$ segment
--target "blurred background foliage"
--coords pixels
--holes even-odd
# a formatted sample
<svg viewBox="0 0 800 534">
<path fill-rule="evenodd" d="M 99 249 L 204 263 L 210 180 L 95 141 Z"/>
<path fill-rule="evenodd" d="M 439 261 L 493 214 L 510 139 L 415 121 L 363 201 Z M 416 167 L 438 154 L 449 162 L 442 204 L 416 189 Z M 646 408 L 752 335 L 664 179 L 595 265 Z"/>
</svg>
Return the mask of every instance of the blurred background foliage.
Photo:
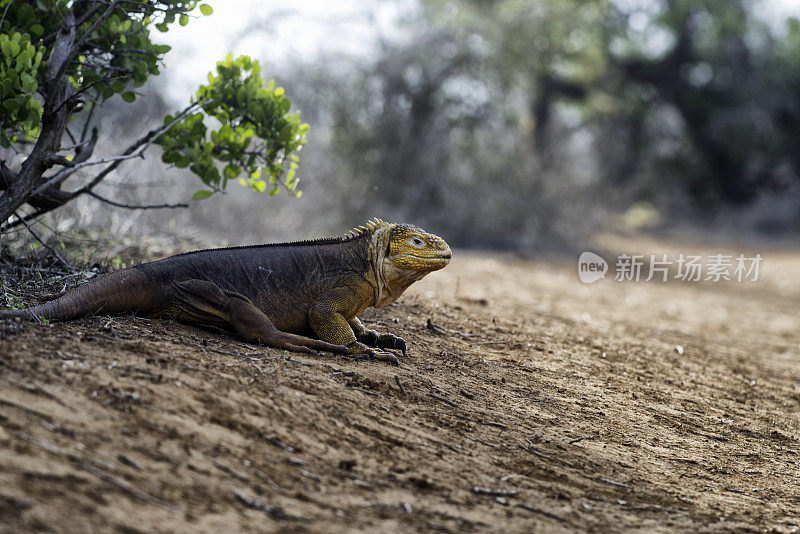
<svg viewBox="0 0 800 534">
<path fill-rule="evenodd" d="M 719 235 L 791 237 L 800 226 L 800 22 L 795 18 L 772 19 L 761 0 L 407 0 L 392 31 L 382 32 L 366 53 L 323 50 L 312 57 L 279 58 L 247 51 L 261 62 L 266 76 L 275 77 L 311 126 L 297 175 L 303 183 L 303 199 L 248 194 L 247 187 L 230 191 L 221 200 L 202 202 L 183 212 L 97 210 L 91 199 L 82 199 L 45 222 L 61 232 L 91 223 L 131 235 L 178 234 L 211 244 L 259 242 L 337 233 L 372 216 L 412 222 L 443 235 L 455 246 L 533 251 L 566 250 L 582 245 L 590 234 L 604 228 L 701 230 Z M 181 172 L 150 161 L 129 166 L 99 191 L 130 201 L 185 199 L 196 187 L 179 178 Z M 119 137 L 139 133 L 170 106 L 161 94 L 170 82 L 168 69 L 130 109 L 106 109 L 108 144 L 120 144 Z M 268 40 L 278 8 L 253 18 L 231 46 L 250 38 Z"/>
</svg>

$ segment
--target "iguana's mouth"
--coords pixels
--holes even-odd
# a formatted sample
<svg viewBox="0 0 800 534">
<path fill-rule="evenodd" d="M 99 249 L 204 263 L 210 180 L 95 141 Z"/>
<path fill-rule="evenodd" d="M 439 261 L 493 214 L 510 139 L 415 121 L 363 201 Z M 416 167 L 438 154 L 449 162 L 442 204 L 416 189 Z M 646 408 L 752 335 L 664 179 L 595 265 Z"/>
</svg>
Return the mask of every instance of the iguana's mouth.
<svg viewBox="0 0 800 534">
<path fill-rule="evenodd" d="M 394 258 L 401 264 L 409 264 L 419 266 L 417 267 L 425 266 L 426 270 L 429 266 L 435 270 L 441 268 L 448 264 L 452 256 L 451 251 L 443 251 L 436 255 L 425 255 L 425 256 L 408 253 L 399 254 Z"/>
<path fill-rule="evenodd" d="M 442 251 L 441 253 L 434 255 L 419 255 L 411 253 L 403 253 L 396 256 L 398 258 L 411 258 L 425 260 L 436 260 L 451 259 L 452 255 L 451 251 Z"/>
</svg>

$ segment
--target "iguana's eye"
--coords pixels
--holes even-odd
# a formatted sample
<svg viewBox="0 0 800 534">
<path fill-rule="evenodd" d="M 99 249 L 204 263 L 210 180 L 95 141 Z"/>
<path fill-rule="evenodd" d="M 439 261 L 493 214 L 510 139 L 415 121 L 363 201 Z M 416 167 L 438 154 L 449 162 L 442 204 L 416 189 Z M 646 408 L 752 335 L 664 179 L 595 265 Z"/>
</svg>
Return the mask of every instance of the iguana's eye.
<svg viewBox="0 0 800 534">
<path fill-rule="evenodd" d="M 425 243 L 421 238 L 417 237 L 413 237 L 408 240 L 408 243 L 414 247 L 419 248 L 423 248 L 425 245 Z"/>
</svg>

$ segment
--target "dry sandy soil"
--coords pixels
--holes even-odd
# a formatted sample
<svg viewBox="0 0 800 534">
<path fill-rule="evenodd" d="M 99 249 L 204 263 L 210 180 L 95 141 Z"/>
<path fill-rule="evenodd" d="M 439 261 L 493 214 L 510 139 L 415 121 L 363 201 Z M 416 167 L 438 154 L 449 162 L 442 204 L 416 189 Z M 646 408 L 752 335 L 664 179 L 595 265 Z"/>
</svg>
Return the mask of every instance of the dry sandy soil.
<svg viewBox="0 0 800 534">
<path fill-rule="evenodd" d="M 400 367 L 327 355 L 307 357 L 245 344 L 226 334 L 168 322 L 125 317 L 95 318 L 62 325 L 0 325 L 0 529 L 9 532 L 413 532 L 550 532 L 571 531 L 796 532 L 800 524 L 800 252 L 760 251 L 765 258 L 758 283 L 579 283 L 573 261 L 530 261 L 510 256 L 458 253 L 450 266 L 417 284 L 396 305 L 366 312 L 368 323 L 406 337 L 411 349 Z M 609 249 L 641 246 L 655 252 L 670 252 L 670 243 L 612 242 Z"/>
</svg>

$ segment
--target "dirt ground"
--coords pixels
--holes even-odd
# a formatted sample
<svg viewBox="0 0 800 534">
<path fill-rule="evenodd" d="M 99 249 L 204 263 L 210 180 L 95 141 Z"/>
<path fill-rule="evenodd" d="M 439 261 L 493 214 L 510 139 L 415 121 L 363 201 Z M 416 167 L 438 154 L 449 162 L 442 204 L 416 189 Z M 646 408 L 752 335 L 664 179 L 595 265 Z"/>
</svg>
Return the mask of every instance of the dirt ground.
<svg viewBox="0 0 800 534">
<path fill-rule="evenodd" d="M 7 532 L 555 532 L 568 531 L 797 532 L 800 526 L 800 253 L 760 249 L 764 258 L 758 283 L 622 283 L 607 279 L 588 286 L 578 282 L 574 261 L 532 261 L 509 256 L 457 252 L 449 267 L 413 286 L 397 304 L 364 315 L 375 328 L 405 336 L 411 349 L 400 367 L 330 355 L 302 356 L 245 344 L 228 335 L 168 322 L 127 317 L 95 318 L 67 324 L 0 326 L 0 530 Z M 611 240 L 605 246 L 631 253 L 637 245 L 657 253 L 680 249 L 676 244 Z"/>
</svg>

